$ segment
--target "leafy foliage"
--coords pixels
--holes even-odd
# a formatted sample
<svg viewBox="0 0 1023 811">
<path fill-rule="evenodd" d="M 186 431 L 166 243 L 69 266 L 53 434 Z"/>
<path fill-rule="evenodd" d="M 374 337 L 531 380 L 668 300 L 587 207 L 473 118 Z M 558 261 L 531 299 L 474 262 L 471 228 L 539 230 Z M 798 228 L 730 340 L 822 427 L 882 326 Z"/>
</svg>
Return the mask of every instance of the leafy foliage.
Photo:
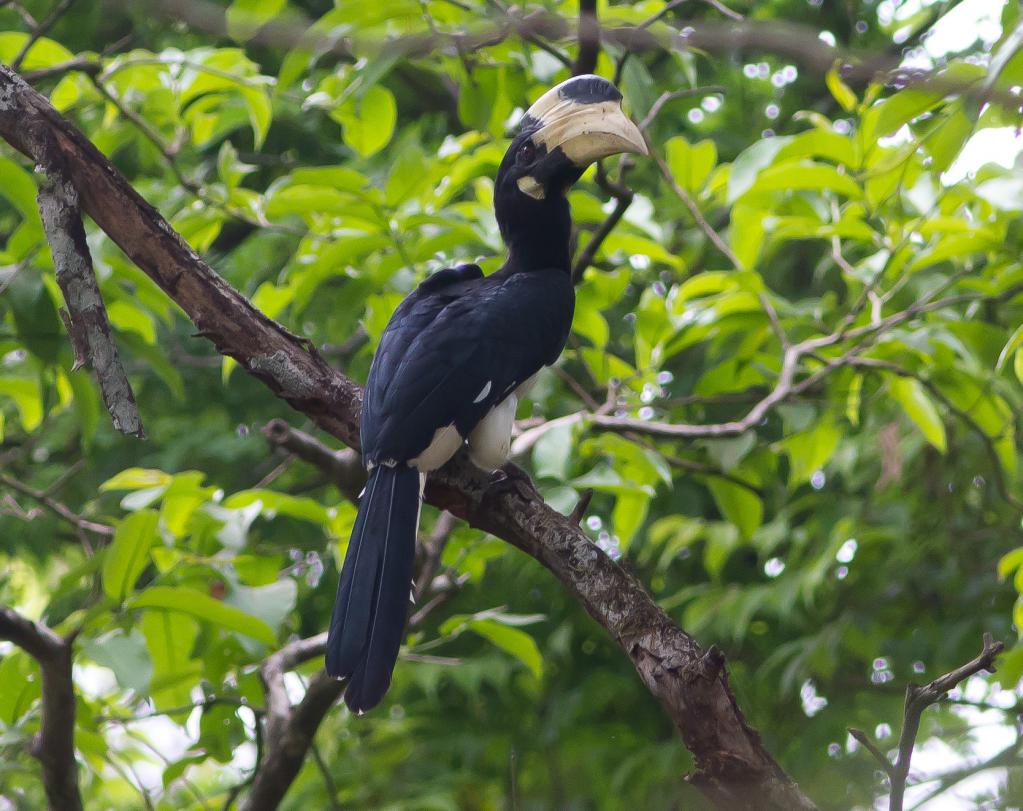
<svg viewBox="0 0 1023 811">
<path fill-rule="evenodd" d="M 551 504 L 568 512 L 587 488 L 596 492 L 583 523 L 603 550 L 623 558 L 687 632 L 724 650 L 741 704 L 785 769 L 827 808 L 868 803 L 876 790 L 871 759 L 847 745 L 847 726 L 871 729 L 900 717 L 899 684 L 946 670 L 973 655 L 983 629 L 1005 639 L 1023 624 L 1023 552 L 1019 420 L 1023 399 L 1023 190 L 1018 169 L 956 162 L 970 138 L 1022 123 L 1017 109 L 977 99 L 1023 86 L 1018 3 L 1005 3 L 1000 40 L 938 56 L 933 80 L 901 87 L 847 82 L 838 66 L 823 76 L 775 54 L 665 50 L 629 55 L 607 44 L 596 69 L 620 80 L 635 119 L 643 120 L 666 91 L 693 90 L 662 105 L 647 131 L 666 163 L 638 162 L 626 178 L 636 195 L 583 276 L 570 348 L 521 406 L 525 463 Z M 78 739 L 89 805 L 138 808 L 141 790 L 169 809 L 221 801 L 255 766 L 263 693 L 256 666 L 284 641 L 324 630 L 355 509 L 319 470 L 274 455 L 258 430 L 271 418 L 296 415 L 201 341 L 167 297 L 98 230 L 88 234 L 101 289 L 151 439 L 143 443 L 113 433 L 89 372 L 77 370 L 57 312 L 62 303 L 35 203 L 37 177 L 17 154 L 0 156 L 0 488 L 0 600 L 77 637 Z M 464 260 L 494 271 L 504 254 L 492 211 L 493 180 L 513 113 L 569 72 L 555 54 L 573 43 L 494 36 L 469 53 L 443 45 L 443 35 L 502 20 L 500 2 L 234 2 L 227 9 L 225 37 L 170 24 L 141 5 L 76 4 L 25 52 L 21 69 L 98 145 L 201 254 L 258 306 L 362 379 L 393 306 L 430 271 Z M 324 807 L 326 792 L 347 807 L 497 808 L 511 795 L 524 807 L 619 808 L 621 796 L 644 808 L 690 807 L 697 800 L 679 778 L 689 758 L 619 652 L 538 565 L 494 539 L 458 526 L 445 544 L 440 573 L 459 588 L 412 630 L 385 707 L 361 719 L 336 709 L 318 739 L 323 771 L 310 759 L 285 805 Z M 812 4 L 812 25 L 848 47 L 927 58 L 922 36 L 956 3 Z M 0 791 L 28 808 L 42 804 L 39 780 L 19 755 L 39 724 L 38 669 L 24 653 L 6 648 L 0 666 Z M 719 20 L 716 9 L 652 1 L 601 6 L 601 20 L 664 32 L 688 19 Z M 800 345 L 790 385 L 759 419 L 728 435 L 673 438 L 649 427 L 738 422 L 785 378 L 784 357 Z M 607 195 L 592 172 L 570 195 L 582 245 L 608 217 Z M 0 9 L 0 60 L 13 61 L 30 39 L 11 4 Z M 731 3 L 756 20 L 808 21 L 806 2 Z M 923 730 L 964 751 L 970 739 L 964 719 L 945 709 Z M 1012 691 L 1023 674 L 1023 645 L 1006 654 L 997 682 Z M 267 23 L 301 27 L 309 19 L 314 39 L 282 42 Z M 110 533 L 83 528 L 48 507 L 40 492 Z M 596 413 L 634 419 L 629 430 L 606 431 Z M 297 691 L 320 663 L 308 663 L 288 686 Z M 542 6 L 572 18 L 578 5 L 551 1 Z M 396 44 L 434 37 L 430 48 L 404 51 Z M 80 58 L 96 69 L 52 70 Z M 96 55 L 128 33 L 131 45 Z M 1014 768 L 1000 802 L 1019 788 Z M 425 510 L 424 537 L 439 519 Z"/>
</svg>

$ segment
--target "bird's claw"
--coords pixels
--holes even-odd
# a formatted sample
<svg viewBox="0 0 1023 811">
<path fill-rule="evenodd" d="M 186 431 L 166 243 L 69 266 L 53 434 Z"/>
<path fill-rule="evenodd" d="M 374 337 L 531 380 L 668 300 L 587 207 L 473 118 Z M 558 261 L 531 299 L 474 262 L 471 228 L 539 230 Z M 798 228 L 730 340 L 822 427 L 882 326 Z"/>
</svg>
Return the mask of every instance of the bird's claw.
<svg viewBox="0 0 1023 811">
<path fill-rule="evenodd" d="M 530 500 L 535 492 L 535 488 L 529 475 L 517 465 L 509 462 L 492 473 L 485 494 L 498 496 L 507 493 L 511 493 L 526 501 Z"/>
</svg>

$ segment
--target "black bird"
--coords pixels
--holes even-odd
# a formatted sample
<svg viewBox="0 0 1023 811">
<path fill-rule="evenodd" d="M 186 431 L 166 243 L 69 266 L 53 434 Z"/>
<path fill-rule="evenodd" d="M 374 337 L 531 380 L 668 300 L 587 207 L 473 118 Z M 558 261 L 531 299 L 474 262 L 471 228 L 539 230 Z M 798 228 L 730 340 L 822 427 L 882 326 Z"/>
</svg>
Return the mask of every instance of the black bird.
<svg viewBox="0 0 1023 811">
<path fill-rule="evenodd" d="M 466 264 L 436 272 L 405 299 L 392 315 L 375 355 L 365 390 L 361 427 L 363 457 L 369 476 L 343 565 L 326 649 L 326 671 L 349 680 L 344 697 L 349 708 L 360 713 L 375 706 L 387 692 L 404 633 L 425 473 L 441 466 L 467 441 L 471 460 L 484 470 L 496 470 L 506 462 L 517 404 L 541 368 L 556 362 L 570 331 L 575 306 L 570 261 L 571 216 L 566 193 L 592 162 L 617 153 L 647 153 L 641 132 L 621 109 L 622 94 L 607 80 L 591 75 L 572 78 L 549 90 L 527 110 L 497 172 L 495 191 L 496 217 L 509 254 L 502 268 L 486 278 L 478 266 Z"/>
</svg>

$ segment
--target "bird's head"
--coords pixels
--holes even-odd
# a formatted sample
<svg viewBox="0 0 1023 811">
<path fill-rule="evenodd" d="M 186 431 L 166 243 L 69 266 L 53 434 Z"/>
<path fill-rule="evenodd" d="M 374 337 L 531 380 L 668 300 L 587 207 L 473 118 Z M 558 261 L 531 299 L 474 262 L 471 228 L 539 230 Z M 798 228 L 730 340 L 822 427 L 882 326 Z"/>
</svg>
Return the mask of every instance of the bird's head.
<svg viewBox="0 0 1023 811">
<path fill-rule="evenodd" d="M 564 195 L 590 164 L 602 158 L 621 153 L 648 154 L 641 131 L 621 109 L 622 95 L 610 81 L 594 75 L 583 75 L 571 78 L 548 90 L 525 113 L 518 126 L 518 130 L 502 162 L 498 175 L 498 185 L 510 191 L 512 186 L 522 194 L 535 199 L 544 199 L 556 195 Z"/>
<path fill-rule="evenodd" d="M 525 113 L 498 170 L 495 189 L 496 214 L 502 233 L 514 256 L 531 265 L 554 261 L 560 266 L 566 263 L 570 222 L 566 193 L 591 163 L 603 158 L 622 153 L 648 154 L 641 131 L 622 110 L 622 95 L 610 81 L 594 75 L 582 75 L 566 80 L 543 94 Z M 543 246 L 558 250 L 558 257 L 524 256 L 524 250 L 532 253 Z"/>
</svg>

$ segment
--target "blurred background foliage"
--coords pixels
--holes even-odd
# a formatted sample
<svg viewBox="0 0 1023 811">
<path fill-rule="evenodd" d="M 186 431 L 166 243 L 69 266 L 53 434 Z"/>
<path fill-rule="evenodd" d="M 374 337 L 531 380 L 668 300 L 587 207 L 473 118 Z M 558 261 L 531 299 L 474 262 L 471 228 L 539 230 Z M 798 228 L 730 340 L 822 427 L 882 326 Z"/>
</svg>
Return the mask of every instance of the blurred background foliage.
<svg viewBox="0 0 1023 811">
<path fill-rule="evenodd" d="M 1010 97 L 1023 85 L 1018 2 L 735 0 L 718 3 L 598 4 L 603 24 L 648 25 L 655 33 L 732 13 L 811 26 L 808 37 L 938 72 L 944 82 L 898 87 L 856 84 L 768 52 L 602 49 L 596 71 L 619 82 L 637 121 L 662 104 L 646 130 L 669 170 L 638 160 L 626 177 L 636 196 L 582 278 L 571 345 L 522 406 L 522 458 L 551 504 L 567 512 L 588 487 L 597 493 L 583 521 L 595 542 L 637 574 L 684 629 L 725 651 L 739 702 L 783 766 L 824 808 L 868 807 L 880 789 L 875 763 L 846 736 L 855 725 L 893 746 L 906 681 L 928 679 L 975 655 L 984 629 L 1011 643 L 998 674 L 926 716 L 921 740 L 948 771 L 979 761 L 979 738 L 997 732 L 1011 745 L 1023 647 L 1012 647 L 1023 580 L 1018 415 L 1023 399 L 1023 178 L 1009 155 L 963 147 L 1023 123 L 1018 110 L 979 99 L 977 89 Z M 62 302 L 34 200 L 39 178 L 18 154 L 0 150 L 0 600 L 63 631 L 77 628 L 78 744 L 88 807 L 217 808 L 258 762 L 259 662 L 283 641 L 325 629 L 354 508 L 320 471 L 270 448 L 259 429 L 273 417 L 308 424 L 197 337 L 177 307 L 95 228 L 88 233 L 100 284 L 149 436 L 142 442 L 114 433 L 89 372 L 77 370 L 57 311 Z M 228 281 L 361 382 L 392 307 L 428 272 L 464 260 L 494 271 L 504 254 L 492 212 L 493 177 L 518 111 L 569 72 L 575 23 L 561 39 L 495 37 L 469 52 L 438 45 L 409 54 L 401 42 L 500 23 L 512 10 L 496 0 L 234 0 L 223 33 L 176 21 L 167 4 L 76 2 L 22 53 L 51 4 L 29 0 L 0 6 L 0 61 L 15 61 Z M 699 800 L 682 782 L 690 757 L 618 649 L 539 565 L 499 541 L 456 526 L 441 560 L 451 596 L 412 629 L 385 706 L 360 719 L 335 709 L 284 806 L 431 809 L 693 807 Z M 41 786 L 24 744 L 39 725 L 39 683 L 33 660 L 6 644 L 0 670 L 0 806 L 40 808 Z M 596 410 L 646 423 L 718 423 L 741 418 L 778 382 L 784 347 L 826 335 L 836 339 L 798 357 L 795 389 L 741 436 L 673 440 L 642 429 L 603 432 L 584 416 Z M 590 172 L 570 196 L 582 247 L 615 205 Z M 1021 771 L 1010 766 L 973 785 L 989 808 L 1019 803 Z M 273 26 L 318 32 L 313 44 L 282 45 Z M 530 3 L 573 21 L 576 2 Z M 296 696 L 318 661 L 288 679 Z M 438 514 L 427 507 L 422 534 L 429 537 Z"/>
</svg>

